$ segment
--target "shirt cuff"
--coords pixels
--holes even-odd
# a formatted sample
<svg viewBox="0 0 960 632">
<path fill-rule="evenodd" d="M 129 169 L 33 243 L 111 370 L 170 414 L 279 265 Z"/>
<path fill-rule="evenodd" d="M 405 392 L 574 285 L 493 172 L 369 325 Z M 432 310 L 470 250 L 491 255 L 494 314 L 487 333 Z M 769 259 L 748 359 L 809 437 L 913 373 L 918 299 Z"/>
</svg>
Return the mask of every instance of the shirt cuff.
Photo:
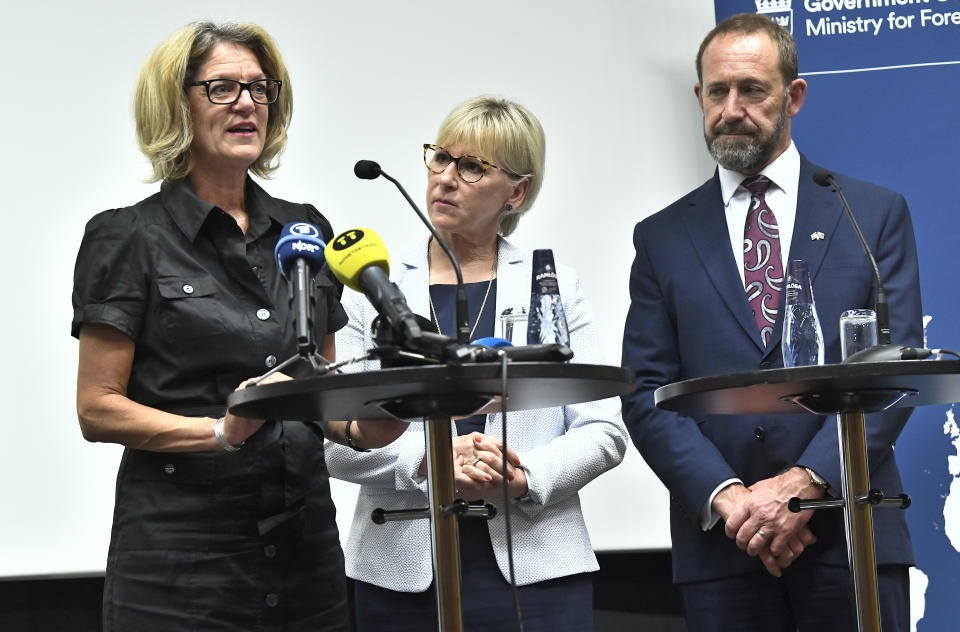
<svg viewBox="0 0 960 632">
<path fill-rule="evenodd" d="M 716 487 L 702 507 L 700 513 L 699 520 L 701 529 L 706 532 L 713 528 L 720 519 L 720 515 L 713 511 L 712 506 L 712 502 L 717 494 L 723 489 L 728 486 L 735 483 L 743 483 L 739 478 L 731 478 L 722 482 Z"/>
</svg>

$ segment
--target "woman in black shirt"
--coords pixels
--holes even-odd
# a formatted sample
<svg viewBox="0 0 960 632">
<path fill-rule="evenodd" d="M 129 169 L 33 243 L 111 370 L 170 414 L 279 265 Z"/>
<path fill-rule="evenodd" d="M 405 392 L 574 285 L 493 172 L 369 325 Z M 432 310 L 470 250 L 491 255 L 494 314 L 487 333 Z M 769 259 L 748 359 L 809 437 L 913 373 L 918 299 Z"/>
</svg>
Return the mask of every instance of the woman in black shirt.
<svg viewBox="0 0 960 632">
<path fill-rule="evenodd" d="M 287 286 L 273 262 L 273 251 L 285 223 L 308 222 L 318 226 L 326 242 L 334 236 L 329 223 L 314 207 L 272 198 L 247 175 L 269 176 L 284 145 L 292 108 L 289 76 L 272 39 L 257 25 L 193 23 L 171 35 L 143 65 L 136 95 L 136 123 L 141 148 L 151 161 L 161 191 L 131 207 L 100 213 L 88 223 L 75 268 L 72 334 L 79 338 L 77 413 L 85 439 L 125 445 L 117 481 L 115 511 L 105 584 L 103 630 L 348 630 L 342 557 L 322 449 L 324 431 L 333 441 L 344 442 L 349 428 L 353 443 L 371 447 L 388 443 L 404 429 L 403 423 L 301 423 L 237 417 L 225 411 L 225 399 L 239 385 L 297 352 Z M 345 324 L 338 285 L 324 269 L 316 278 L 314 336 L 327 359 L 334 359 L 334 332 Z"/>
</svg>

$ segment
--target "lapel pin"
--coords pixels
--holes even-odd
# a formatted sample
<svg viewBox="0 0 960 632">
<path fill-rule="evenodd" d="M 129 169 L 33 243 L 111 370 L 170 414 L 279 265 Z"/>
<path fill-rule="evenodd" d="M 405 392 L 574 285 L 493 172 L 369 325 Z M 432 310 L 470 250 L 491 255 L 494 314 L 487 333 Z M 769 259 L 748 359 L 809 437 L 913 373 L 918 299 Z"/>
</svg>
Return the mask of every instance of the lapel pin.
<svg viewBox="0 0 960 632">
<path fill-rule="evenodd" d="M 818 231 L 811 233 L 810 237 L 811 241 L 824 240 L 825 236 L 823 232 L 819 231 Z"/>
</svg>

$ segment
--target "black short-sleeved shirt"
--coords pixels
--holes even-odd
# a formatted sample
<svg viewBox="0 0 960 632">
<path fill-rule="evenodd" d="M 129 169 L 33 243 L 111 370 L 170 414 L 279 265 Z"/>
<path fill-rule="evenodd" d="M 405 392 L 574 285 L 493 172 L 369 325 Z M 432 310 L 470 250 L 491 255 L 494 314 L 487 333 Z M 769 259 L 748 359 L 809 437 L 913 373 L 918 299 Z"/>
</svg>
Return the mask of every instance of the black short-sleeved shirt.
<svg viewBox="0 0 960 632">
<path fill-rule="evenodd" d="M 212 451 L 167 453 L 126 448 L 118 471 L 113 524 L 104 588 L 103 627 L 105 631 L 202 629 L 211 631 L 246 629 L 277 631 L 291 629 L 348 630 L 344 565 L 323 456 L 323 437 L 318 424 L 269 419 L 239 452 Z M 325 241 L 333 237 L 331 226 L 312 206 L 273 199 L 248 178 L 245 202 L 250 221 L 246 235 L 226 212 L 198 197 L 186 179 L 162 184 L 160 192 L 131 207 L 99 213 L 88 223 L 75 266 L 72 333 L 76 337 L 85 324 L 104 324 L 115 328 L 135 341 L 135 353 L 127 395 L 141 404 L 184 415 L 215 417 L 223 414 L 227 397 L 238 384 L 297 353 L 287 285 L 276 266 L 273 251 L 284 224 L 304 220 L 319 226 Z M 317 345 L 347 322 L 339 298 L 342 288 L 325 269 L 316 276 L 314 332 Z M 307 368 L 301 361 L 288 374 Z"/>
<path fill-rule="evenodd" d="M 325 242 L 333 237 L 331 226 L 313 206 L 274 199 L 248 178 L 246 192 L 250 226 L 244 235 L 228 213 L 198 197 L 186 179 L 163 183 L 160 192 L 131 207 L 102 212 L 89 221 L 75 266 L 72 335 L 77 336 L 83 324 L 108 324 L 130 337 L 137 346 L 128 388 L 128 397 L 142 404 L 176 413 L 220 416 L 227 396 L 244 380 L 260 374 L 296 352 L 288 285 L 277 270 L 273 252 L 283 224 L 305 220 L 319 226 Z M 323 336 L 344 326 L 347 318 L 338 300 L 342 289 L 325 267 L 316 277 L 318 293 L 314 327 L 318 348 L 322 348 Z"/>
</svg>

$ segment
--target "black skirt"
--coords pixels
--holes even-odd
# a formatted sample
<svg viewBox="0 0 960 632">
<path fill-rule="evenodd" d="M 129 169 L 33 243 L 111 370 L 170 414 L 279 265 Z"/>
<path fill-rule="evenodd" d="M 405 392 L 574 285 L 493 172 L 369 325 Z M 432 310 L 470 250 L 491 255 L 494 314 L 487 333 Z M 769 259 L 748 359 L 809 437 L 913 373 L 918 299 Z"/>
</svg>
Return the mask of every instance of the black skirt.
<svg viewBox="0 0 960 632">
<path fill-rule="evenodd" d="M 348 631 L 349 627 L 343 559 L 322 451 L 322 436 L 317 426 L 295 422 L 266 423 L 239 452 L 161 453 L 126 449 L 118 476 L 114 521 L 105 583 L 103 620 L 105 632 L 155 631 Z"/>
</svg>

